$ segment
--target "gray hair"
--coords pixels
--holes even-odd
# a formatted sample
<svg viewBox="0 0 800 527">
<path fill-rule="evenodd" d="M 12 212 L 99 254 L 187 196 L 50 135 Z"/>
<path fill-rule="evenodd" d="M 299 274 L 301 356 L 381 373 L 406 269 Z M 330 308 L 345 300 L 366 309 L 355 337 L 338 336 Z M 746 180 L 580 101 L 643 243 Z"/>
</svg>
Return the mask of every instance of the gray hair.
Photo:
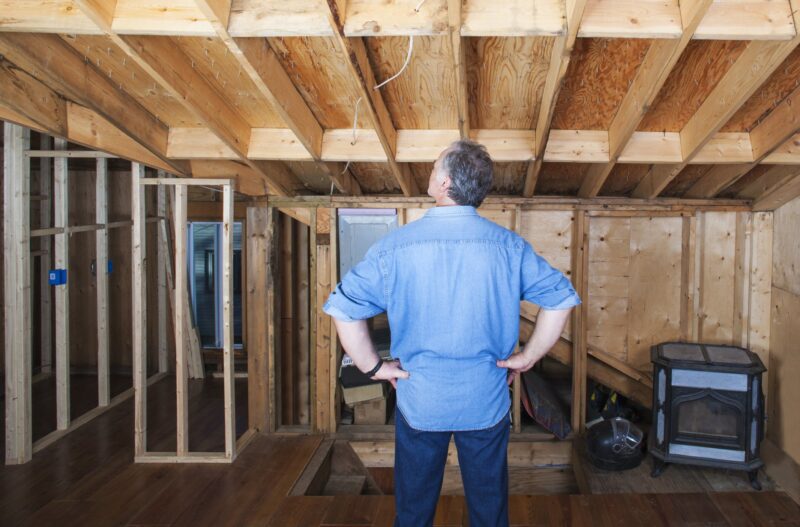
<svg viewBox="0 0 800 527">
<path fill-rule="evenodd" d="M 479 206 L 491 189 L 493 176 L 493 163 L 485 147 L 478 143 L 468 140 L 460 140 L 455 142 L 450 146 L 450 150 L 443 158 L 444 166 L 451 180 L 448 196 L 459 205 Z"/>
</svg>

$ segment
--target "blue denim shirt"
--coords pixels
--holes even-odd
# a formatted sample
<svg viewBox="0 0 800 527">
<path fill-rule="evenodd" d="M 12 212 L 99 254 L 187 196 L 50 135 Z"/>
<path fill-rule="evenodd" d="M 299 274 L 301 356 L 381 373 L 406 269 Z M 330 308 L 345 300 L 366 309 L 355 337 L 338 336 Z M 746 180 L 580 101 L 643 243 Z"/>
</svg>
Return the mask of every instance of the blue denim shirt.
<svg viewBox="0 0 800 527">
<path fill-rule="evenodd" d="M 347 321 L 366 319 L 387 311 L 391 332 L 391 354 L 410 374 L 410 378 L 397 380 L 397 404 L 408 423 L 415 429 L 431 431 L 457 431 L 483 429 L 493 426 L 508 413 L 510 402 L 506 381 L 507 370 L 497 367 L 495 362 L 512 354 L 519 338 L 520 300 L 527 300 L 546 309 L 565 309 L 579 304 L 580 300 L 568 279 L 534 252 L 530 244 L 518 235 L 479 216 L 472 206 L 451 206 L 431 208 L 423 218 L 390 233 L 372 246 L 363 260 L 350 271 L 337 286 L 324 306 L 324 311 L 336 319 Z"/>
</svg>

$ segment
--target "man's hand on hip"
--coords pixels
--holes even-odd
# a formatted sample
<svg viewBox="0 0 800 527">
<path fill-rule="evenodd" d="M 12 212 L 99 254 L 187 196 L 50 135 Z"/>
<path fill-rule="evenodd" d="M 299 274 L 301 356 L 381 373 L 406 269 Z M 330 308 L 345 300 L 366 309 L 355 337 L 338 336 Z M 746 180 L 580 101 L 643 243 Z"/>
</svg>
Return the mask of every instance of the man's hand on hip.
<svg viewBox="0 0 800 527">
<path fill-rule="evenodd" d="M 407 379 L 411 376 L 408 372 L 402 369 L 401 364 L 399 360 L 394 360 L 392 361 L 384 361 L 381 367 L 372 378 L 376 380 L 388 380 L 396 390 L 397 387 L 397 379 Z"/>
<path fill-rule="evenodd" d="M 533 367 L 537 361 L 536 359 L 529 356 L 522 352 L 513 353 L 507 360 L 498 360 L 496 364 L 501 368 L 506 368 L 509 370 L 507 380 L 508 384 L 511 385 L 516 377 L 521 373 L 527 371 Z"/>
</svg>

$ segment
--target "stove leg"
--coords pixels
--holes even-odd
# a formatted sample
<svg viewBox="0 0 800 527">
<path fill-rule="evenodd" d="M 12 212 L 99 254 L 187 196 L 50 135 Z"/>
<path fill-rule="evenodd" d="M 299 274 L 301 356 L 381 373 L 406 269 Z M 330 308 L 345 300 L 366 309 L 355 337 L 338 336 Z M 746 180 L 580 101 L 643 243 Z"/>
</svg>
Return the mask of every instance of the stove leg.
<svg viewBox="0 0 800 527">
<path fill-rule="evenodd" d="M 762 490 L 762 486 L 758 480 L 758 470 L 748 471 L 748 478 L 751 485 L 755 490 L 760 491 Z"/>
<path fill-rule="evenodd" d="M 656 478 L 660 476 L 664 471 L 667 467 L 667 463 L 654 457 L 653 458 L 653 467 L 651 473 L 651 477 Z"/>
</svg>

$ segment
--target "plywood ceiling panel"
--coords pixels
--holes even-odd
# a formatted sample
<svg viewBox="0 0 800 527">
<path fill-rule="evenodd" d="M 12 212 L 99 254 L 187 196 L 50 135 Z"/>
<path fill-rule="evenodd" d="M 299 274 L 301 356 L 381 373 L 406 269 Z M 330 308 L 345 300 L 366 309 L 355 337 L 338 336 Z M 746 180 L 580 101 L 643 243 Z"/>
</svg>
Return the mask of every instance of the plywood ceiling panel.
<svg viewBox="0 0 800 527">
<path fill-rule="evenodd" d="M 494 164 L 492 194 L 509 195 L 519 195 L 522 191 L 527 171 L 528 163 L 522 162 L 498 162 Z"/>
<path fill-rule="evenodd" d="M 687 46 L 638 128 L 642 131 L 658 131 L 679 132 L 698 109 L 748 44 L 743 41 L 704 41 L 694 40 Z"/>
<path fill-rule="evenodd" d="M 585 163 L 552 163 L 544 162 L 542 166 L 536 188 L 536 195 L 552 195 L 575 196 L 583 181 L 584 176 L 590 165 Z"/>
<path fill-rule="evenodd" d="M 352 128 L 355 106 L 359 94 L 353 80 L 347 70 L 346 64 L 333 39 L 328 37 L 288 37 L 268 39 L 270 44 L 296 87 L 323 128 Z M 358 119 L 358 128 L 373 128 L 362 107 Z"/>
<path fill-rule="evenodd" d="M 660 196 L 667 197 L 680 197 L 713 167 L 713 165 L 688 165 L 677 175 L 663 191 Z"/>
<path fill-rule="evenodd" d="M 724 198 L 736 198 L 738 194 L 752 183 L 759 179 L 767 172 L 772 169 L 775 165 L 757 165 L 738 180 L 720 193 L 719 197 Z"/>
<path fill-rule="evenodd" d="M 286 164 L 289 168 L 303 184 L 307 189 L 320 194 L 329 194 L 331 182 L 329 177 L 320 170 L 319 165 L 313 162 L 291 161 L 287 161 Z"/>
<path fill-rule="evenodd" d="M 471 128 L 504 129 L 531 129 L 535 126 L 554 39 L 547 37 L 513 37 L 507 38 L 490 37 L 465 39 L 470 120 Z"/>
<path fill-rule="evenodd" d="M 126 92 L 157 118 L 171 127 L 199 127 L 204 125 L 176 99 L 141 68 L 123 51 L 106 36 L 65 35 L 61 37 L 89 62 L 119 86 L 120 90 Z"/>
<path fill-rule="evenodd" d="M 625 94 L 649 48 L 651 41 L 644 39 L 616 39 L 582 38 L 576 40 L 568 70 L 560 90 L 552 123 L 553 129 L 607 130 L 609 127 Z"/>
<path fill-rule="evenodd" d="M 198 37 L 174 37 L 173 41 L 187 56 L 193 66 L 252 127 L 283 128 L 287 127 L 284 121 L 273 109 L 270 104 L 258 90 L 252 81 L 222 41 L 216 38 Z"/>
<path fill-rule="evenodd" d="M 771 111 L 785 99 L 800 83 L 800 47 L 797 47 L 772 74 L 769 78 L 756 92 L 733 116 L 720 131 L 724 132 L 749 132 Z"/>
<path fill-rule="evenodd" d="M 373 163 L 363 162 L 361 163 L 351 163 L 350 168 L 354 176 L 360 184 L 363 191 L 367 194 L 375 194 L 398 193 L 400 189 L 395 178 L 386 163 Z"/>
<path fill-rule="evenodd" d="M 412 174 L 417 185 L 417 187 L 424 196 L 426 194 L 429 182 L 429 178 L 433 167 L 433 163 L 412 163 L 410 165 Z"/>
<path fill-rule="evenodd" d="M 614 166 L 599 194 L 602 196 L 626 196 L 632 191 L 650 170 L 651 165 L 647 164 L 618 164 Z"/>
<path fill-rule="evenodd" d="M 404 129 L 453 129 L 458 127 L 458 115 L 456 105 L 456 87 L 453 60 L 448 37 L 444 36 L 414 37 L 413 52 L 409 64 L 402 74 L 381 88 L 384 101 L 397 128 Z M 409 41 L 408 37 L 376 37 L 366 39 L 368 53 L 378 83 L 390 78 L 400 70 L 407 56 Z"/>
</svg>

